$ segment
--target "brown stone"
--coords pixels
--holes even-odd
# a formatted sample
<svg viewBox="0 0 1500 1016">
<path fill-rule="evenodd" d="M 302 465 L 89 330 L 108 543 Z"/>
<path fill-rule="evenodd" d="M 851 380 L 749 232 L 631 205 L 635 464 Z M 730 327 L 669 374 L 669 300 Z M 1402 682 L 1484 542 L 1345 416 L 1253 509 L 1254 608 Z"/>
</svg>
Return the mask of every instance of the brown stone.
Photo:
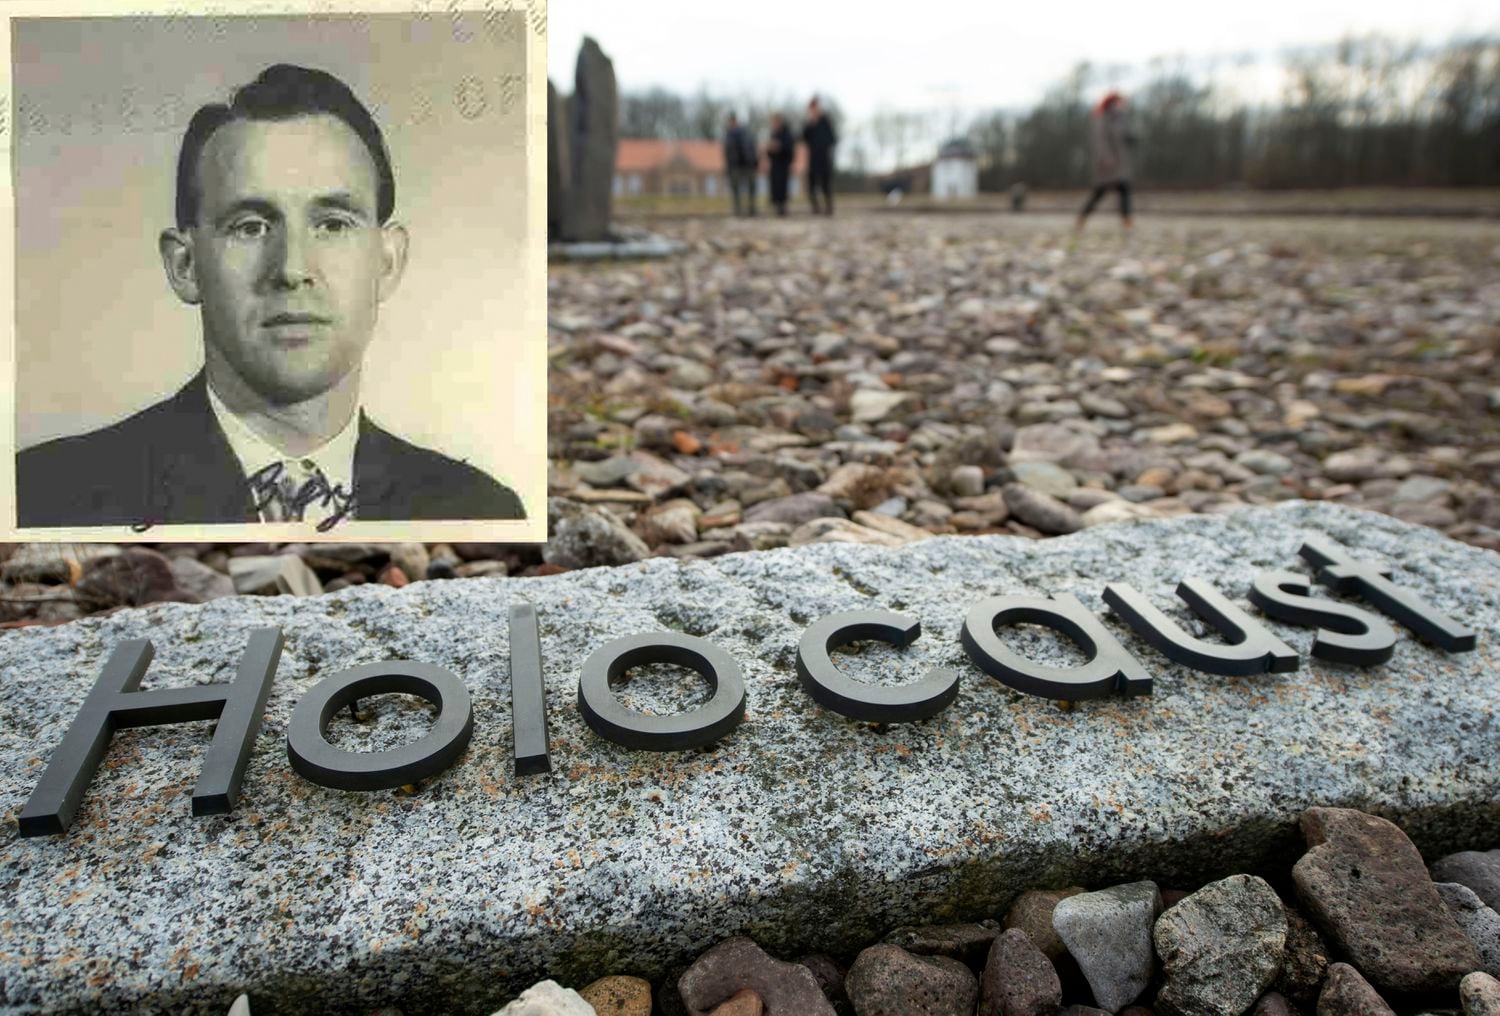
<svg viewBox="0 0 1500 1016">
<path fill-rule="evenodd" d="M 691 500 L 678 498 L 665 502 L 644 512 L 634 526 L 635 531 L 648 545 L 673 544 L 684 544 L 694 542 L 698 534 L 698 521 L 701 511 Z"/>
<path fill-rule="evenodd" d="M 738 501 L 731 499 L 715 504 L 698 519 L 699 526 L 703 530 L 737 525 L 742 519 L 742 507 Z"/>
<path fill-rule="evenodd" d="M 852 965 L 845 982 L 846 990 L 858 1016 L 941 1016 L 973 1013 L 979 988 L 975 975 L 961 962 L 946 956 L 917 956 L 897 946 L 883 943 L 863 949 Z"/>
<path fill-rule="evenodd" d="M 693 963 L 676 983 L 681 999 L 691 1016 L 709 1016 L 713 1009 L 747 987 L 755 992 L 769 1016 L 834 1016 L 834 1011 L 811 970 L 800 964 L 779 961 L 768 955 L 747 937 L 733 937 L 713 946 Z"/>
<path fill-rule="evenodd" d="M 1310 849 L 1294 866 L 1293 879 L 1309 917 L 1379 990 L 1395 993 L 1452 992 L 1465 974 L 1482 966 L 1481 956 L 1444 905 L 1417 850 L 1401 829 L 1387 820 L 1351 809 L 1311 808 L 1300 819 Z"/>
<path fill-rule="evenodd" d="M 891 487 L 886 471 L 877 466 L 862 463 L 852 462 L 841 465 L 817 488 L 817 492 L 835 500 L 849 502 L 857 509 L 868 509 L 880 503 L 890 495 Z"/>
<path fill-rule="evenodd" d="M 1311 1007 L 1315 1002 L 1329 962 L 1327 946 L 1315 927 L 1296 909 L 1283 904 L 1287 920 L 1288 929 L 1282 966 L 1275 985 L 1276 990 L 1302 1007 Z"/>
<path fill-rule="evenodd" d="M 1066 947 L 1053 928 L 1052 919 L 1054 909 L 1060 900 L 1086 892 L 1083 887 L 1069 887 L 1061 890 L 1036 890 L 1024 892 L 1018 897 L 1004 916 L 1002 924 L 1005 929 L 1018 928 L 1024 931 L 1041 952 L 1054 962 L 1067 955 Z"/>
<path fill-rule="evenodd" d="M 1010 928 L 993 942 L 980 982 L 980 997 L 977 1016 L 1051 1016 L 1061 1009 L 1062 989 L 1057 972 L 1052 963 L 1033 942 L 1026 932 L 1019 928 Z"/>
<path fill-rule="evenodd" d="M 847 995 L 844 988 L 846 973 L 845 969 L 826 954 L 814 953 L 801 958 L 797 961 L 812 972 L 825 996 L 838 1012 L 842 1013 L 848 1010 Z"/>
<path fill-rule="evenodd" d="M 1174 478 L 1174 472 L 1169 468 L 1157 466 L 1146 469 L 1137 476 L 1134 481 L 1135 485 L 1157 487 L 1165 489 Z"/>
<path fill-rule="evenodd" d="M 652 1000 L 650 983 L 640 978 L 620 975 L 615 975 L 602 978 L 579 990 L 580 996 L 593 1007 L 598 1016 L 651 1016 Z"/>
<path fill-rule="evenodd" d="M 1317 1003 L 1317 1016 L 1395 1016 L 1394 1010 L 1389 1007 L 1370 983 L 1353 967 L 1344 963 L 1333 963 L 1328 969 L 1328 975 Z"/>
<path fill-rule="evenodd" d="M 1477 971 L 1469 974 L 1462 980 L 1459 993 L 1465 1016 L 1500 1016 L 1500 980 L 1482 971 Z"/>
<path fill-rule="evenodd" d="M 506 577 L 509 573 L 509 568 L 505 561 L 498 560 L 483 560 L 479 561 L 468 561 L 458 566 L 454 571 L 457 578 L 493 577 Z"/>
<path fill-rule="evenodd" d="M 75 599 L 96 609 L 117 606 L 140 606 L 163 602 L 198 602 L 196 598 L 180 588 L 169 561 L 164 555 L 148 549 L 135 547 L 113 556 L 96 558 L 84 565 L 82 577 L 76 586 Z"/>
<path fill-rule="evenodd" d="M 1296 1011 L 1290 1005 L 1285 997 L 1277 992 L 1271 991 L 1262 996 L 1251 1011 L 1251 1016 L 1296 1016 Z"/>
<path fill-rule="evenodd" d="M 712 1010 L 710 1016 L 761 1016 L 764 1012 L 764 1005 L 758 994 L 749 989 L 744 989 Z"/>
<path fill-rule="evenodd" d="M 978 923 L 913 926 L 899 927 L 885 937 L 886 942 L 899 946 L 914 954 L 947 956 L 961 961 L 976 969 L 990 953 L 991 946 L 1002 930 L 998 922 L 988 920 Z"/>
<path fill-rule="evenodd" d="M 1177 889 L 1161 889 L 1163 911 L 1170 908 L 1191 894 L 1189 891 Z"/>
</svg>

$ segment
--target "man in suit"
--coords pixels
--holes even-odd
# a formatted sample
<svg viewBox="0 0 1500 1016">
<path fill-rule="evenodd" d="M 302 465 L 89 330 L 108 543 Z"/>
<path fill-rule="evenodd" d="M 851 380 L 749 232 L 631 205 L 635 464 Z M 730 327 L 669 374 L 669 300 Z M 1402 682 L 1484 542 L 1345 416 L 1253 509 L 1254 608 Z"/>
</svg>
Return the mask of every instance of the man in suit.
<svg viewBox="0 0 1500 1016">
<path fill-rule="evenodd" d="M 158 247 L 168 282 L 181 301 L 199 307 L 204 341 L 205 367 L 174 395 L 110 427 L 28 448 L 16 457 L 20 527 L 309 521 L 325 531 L 343 520 L 520 519 L 526 516 L 517 494 L 476 468 L 402 440 L 376 426 L 360 408 L 360 374 L 380 304 L 396 290 L 406 264 L 408 233 L 392 216 L 395 200 L 394 175 L 382 134 L 366 108 L 343 82 L 323 71 L 276 64 L 236 91 L 230 103 L 206 105 L 195 113 L 183 139 L 177 167 L 176 226 L 162 231 Z"/>
</svg>

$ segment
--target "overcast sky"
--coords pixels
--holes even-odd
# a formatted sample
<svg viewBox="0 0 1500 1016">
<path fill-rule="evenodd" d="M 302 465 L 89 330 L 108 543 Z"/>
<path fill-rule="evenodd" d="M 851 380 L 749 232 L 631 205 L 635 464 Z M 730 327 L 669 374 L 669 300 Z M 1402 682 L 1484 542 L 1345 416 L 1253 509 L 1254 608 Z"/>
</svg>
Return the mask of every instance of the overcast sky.
<svg viewBox="0 0 1500 1016">
<path fill-rule="evenodd" d="M 1100 65 L 1144 65 L 1154 57 L 1184 55 L 1196 60 L 1217 57 L 1227 66 L 1237 54 L 1255 54 L 1266 62 L 1263 72 L 1226 72 L 1240 89 L 1276 97 L 1275 63 L 1287 48 L 1331 42 L 1346 34 L 1380 33 L 1438 44 L 1461 35 L 1500 34 L 1500 4 L 1470 0 L 1369 0 L 1335 3 L 1318 0 L 1169 0 L 1165 2 L 1074 0 L 774 0 L 551 0 L 549 7 L 549 56 L 551 76 L 564 92 L 571 91 L 574 62 L 584 34 L 592 35 L 612 59 L 622 90 L 640 90 L 657 84 L 682 93 L 707 85 L 714 93 L 806 96 L 816 92 L 832 95 L 851 118 L 861 119 L 881 108 L 970 111 L 1028 106 L 1081 60 Z"/>
</svg>

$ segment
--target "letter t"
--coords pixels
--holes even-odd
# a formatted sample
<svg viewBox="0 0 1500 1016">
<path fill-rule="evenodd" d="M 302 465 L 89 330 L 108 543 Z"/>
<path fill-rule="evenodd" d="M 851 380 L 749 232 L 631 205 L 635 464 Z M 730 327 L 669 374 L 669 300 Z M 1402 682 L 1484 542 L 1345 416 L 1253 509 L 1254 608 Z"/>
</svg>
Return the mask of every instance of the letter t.
<svg viewBox="0 0 1500 1016">
<path fill-rule="evenodd" d="M 1337 593 L 1355 592 L 1374 604 L 1378 609 L 1414 632 L 1449 652 L 1471 651 L 1476 647 L 1476 632 L 1442 613 L 1414 593 L 1389 581 L 1390 569 L 1351 557 L 1345 548 L 1323 537 L 1311 536 L 1304 540 L 1298 553 L 1314 567 L 1318 581 Z"/>
</svg>

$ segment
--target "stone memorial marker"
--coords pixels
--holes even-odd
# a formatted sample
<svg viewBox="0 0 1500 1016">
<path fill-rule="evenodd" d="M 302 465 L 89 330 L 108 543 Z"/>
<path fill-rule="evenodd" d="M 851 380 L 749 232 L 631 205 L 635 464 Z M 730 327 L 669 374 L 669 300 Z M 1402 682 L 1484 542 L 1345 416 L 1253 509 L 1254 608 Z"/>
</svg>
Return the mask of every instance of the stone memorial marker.
<svg viewBox="0 0 1500 1016">
<path fill-rule="evenodd" d="M 0 1011 L 87 1010 L 222 1014 L 245 991 L 256 1014 L 399 1007 L 407 1014 L 492 1011 L 544 976 L 574 988 L 615 972 L 654 977 L 734 934 L 748 935 L 778 959 L 858 948 L 898 926 L 998 918 L 1022 889 L 1073 883 L 1095 889 L 1143 878 L 1186 887 L 1302 852 L 1297 817 L 1310 805 L 1359 808 L 1397 821 L 1427 858 L 1500 843 L 1500 659 L 1500 557 L 1382 515 L 1296 502 L 1233 514 L 1111 525 L 1040 543 L 1009 537 L 932 538 L 898 549 L 832 543 L 698 561 L 658 559 L 549 577 L 353 588 L 317 598 L 228 598 L 201 605 L 168 604 L 0 635 Z M 65 833 L 23 839 L 16 822 L 114 647 L 135 638 L 155 644 L 143 690 L 231 681 L 255 629 L 278 625 L 285 640 L 236 803 L 227 814 L 193 816 L 190 799 L 213 737 L 209 722 L 117 730 Z M 366 792 L 332 790 L 297 775 L 286 754 L 293 709 L 336 671 L 387 659 L 420 661 L 456 674 L 472 703 L 472 739 L 456 763 L 414 786 Z M 711 748 L 633 752 L 594 734 L 578 707 L 578 677 L 590 655 L 614 639 L 651 631 L 706 638 L 734 659 L 745 685 L 746 721 Z M 1360 668 L 1311 656 L 1314 629 L 1265 618 L 1248 601 L 1253 578 L 1266 571 L 1311 572 L 1297 550 L 1311 536 L 1334 542 L 1479 635 L 1475 650 L 1449 653 L 1402 627 L 1388 662 Z M 972 664 L 959 638 L 967 608 L 988 596 L 1076 596 L 1153 678 L 1151 694 L 1087 699 L 1067 709 L 1004 685 Z M 903 647 L 872 641 L 832 658 L 853 681 L 909 682 L 938 667 L 959 673 L 957 700 L 923 721 L 872 727 L 819 706 L 798 681 L 797 644 L 812 621 L 854 608 L 896 611 L 921 621 L 922 635 Z M 1194 636 L 1216 638 L 1173 593 L 1187 576 L 1211 585 L 1299 654 L 1298 670 L 1220 677 L 1172 663 L 1105 608 L 1105 584 L 1129 583 Z M 512 654 L 509 609 L 534 604 L 550 732 L 551 772 L 516 776 L 510 715 Z M 432 710 L 412 696 L 374 695 L 331 717 L 327 739 L 342 750 L 374 752 L 409 743 L 433 730 Z M 707 700 L 705 682 L 653 665 L 613 690 L 624 705 L 674 714 Z M 1080 651 L 1038 628 L 999 629 L 1015 652 L 1058 668 L 1081 663 Z"/>
<path fill-rule="evenodd" d="M 564 231 L 564 221 L 571 184 L 571 164 L 568 125 L 568 103 L 557 91 L 549 78 L 547 115 L 548 131 L 548 231 L 550 236 L 561 237 Z"/>
<path fill-rule="evenodd" d="M 586 38 L 577 58 L 574 94 L 565 98 L 548 82 L 548 220 L 549 256 L 573 261 L 665 258 L 681 253 L 686 246 L 637 226 L 620 227 L 611 221 L 619 122 L 619 93 L 612 62 L 592 38 Z"/>
<path fill-rule="evenodd" d="M 613 182 L 618 135 L 619 100 L 616 80 L 612 62 L 592 38 L 585 37 L 576 62 L 574 91 L 566 105 L 570 181 L 563 210 L 564 238 L 571 241 L 601 241 L 609 239 Z"/>
</svg>

